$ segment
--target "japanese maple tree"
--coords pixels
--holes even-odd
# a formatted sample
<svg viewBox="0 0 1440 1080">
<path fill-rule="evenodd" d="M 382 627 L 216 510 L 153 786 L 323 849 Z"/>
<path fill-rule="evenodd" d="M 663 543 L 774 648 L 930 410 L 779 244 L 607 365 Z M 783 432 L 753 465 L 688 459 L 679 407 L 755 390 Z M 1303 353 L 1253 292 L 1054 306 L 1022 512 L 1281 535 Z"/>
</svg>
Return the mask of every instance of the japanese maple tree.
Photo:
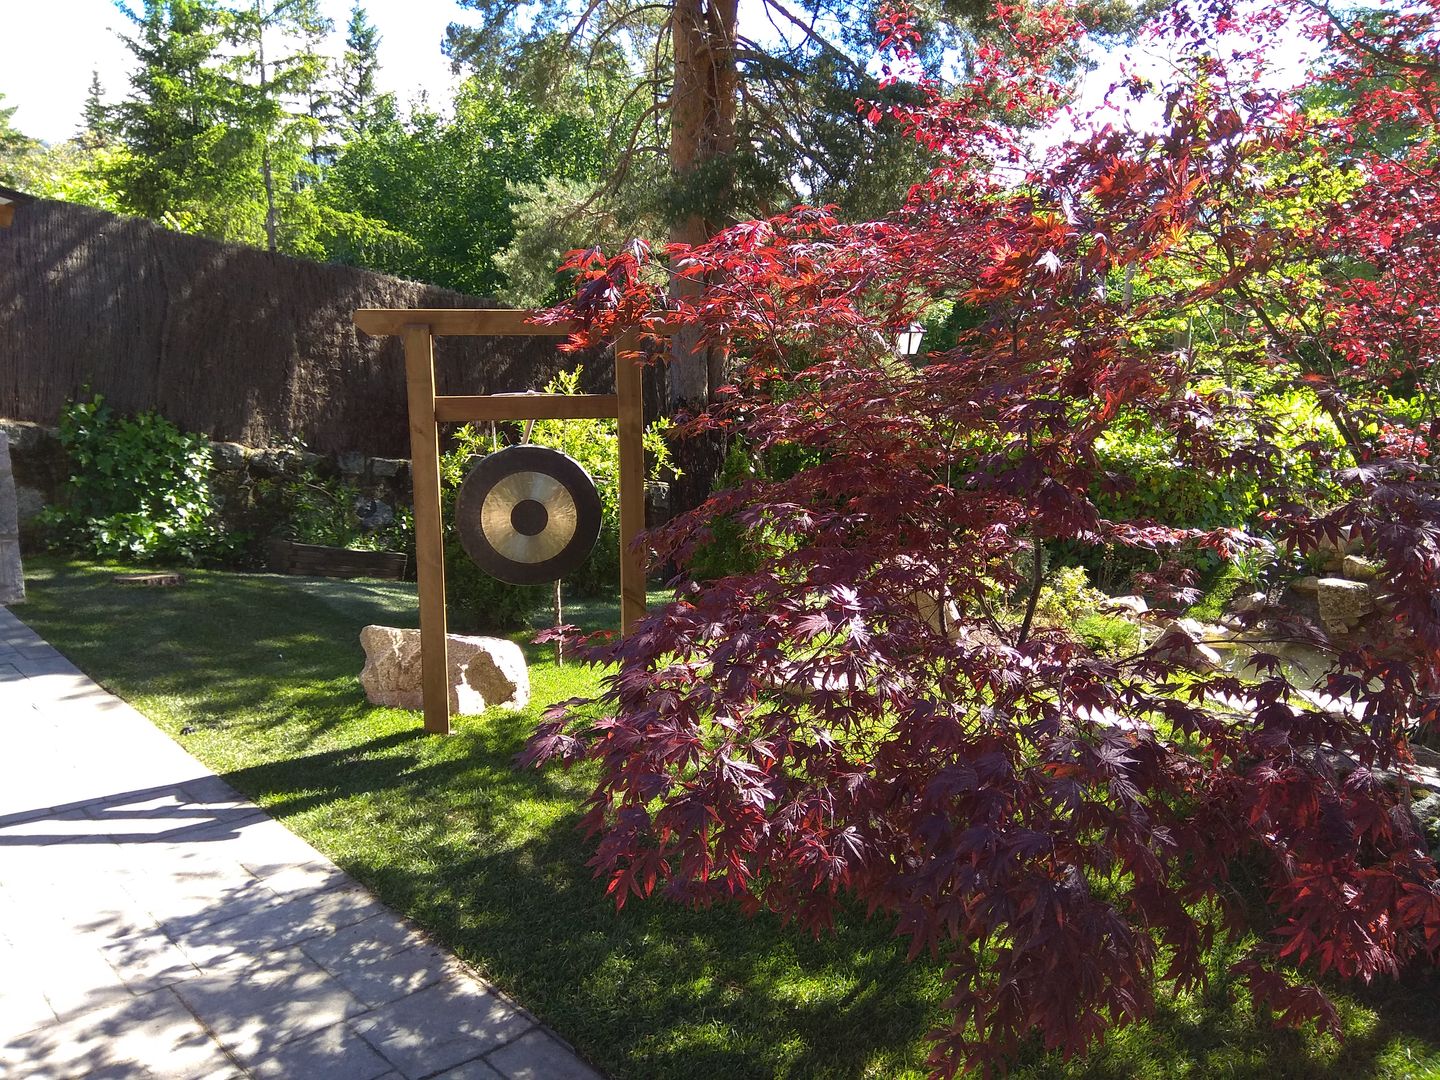
<svg viewBox="0 0 1440 1080">
<path fill-rule="evenodd" d="M 947 162 L 886 220 L 844 224 L 823 208 L 799 208 L 666 253 L 667 271 L 704 284 L 669 306 L 646 249 L 576 253 L 577 296 L 555 316 L 583 318 L 593 341 L 669 319 L 727 347 L 737 366 L 722 402 L 687 425 L 741 439 L 764 468 L 646 538 L 658 557 L 682 568 L 678 597 L 594 658 L 618 664 L 600 700 L 559 705 L 532 739 L 526 760 L 600 763 L 585 825 L 599 840 L 594 864 L 618 902 L 656 892 L 693 905 L 728 900 L 824 930 L 848 895 L 893 918 L 914 952 L 942 956 L 951 993 L 930 1061 L 938 1073 L 1003 1065 L 1032 1036 L 1070 1056 L 1151 1010 L 1155 994 L 1202 983 L 1205 954 L 1217 940 L 1250 944 L 1235 966 L 1254 998 L 1287 1022 L 1339 1026 L 1315 976 L 1371 979 L 1440 957 L 1440 884 L 1408 804 L 1409 739 L 1434 719 L 1440 670 L 1440 501 L 1434 468 L 1439 192 L 1440 14 L 1434 1 L 1348 23 L 1310 5 L 1247 17 L 1227 5 L 1175 7 L 1154 28 L 1180 59 L 1166 86 L 1130 79 L 1115 94 L 1160 102 L 1164 123 L 1137 131 L 1099 115 L 1063 146 L 1036 152 L 1007 119 L 1053 117 L 1064 99 L 1047 60 L 1083 40 L 1083 12 L 1060 7 L 1000 9 L 1010 40 L 982 50 L 968 84 L 873 121 L 900 124 Z M 1046 544 L 1159 552 L 1159 567 L 1139 582 L 1159 609 L 1179 609 L 1193 593 L 1178 550 L 1200 546 L 1227 555 L 1276 540 L 1308 551 L 1345 528 L 1380 560 L 1390 622 L 1366 645 L 1333 644 L 1318 627 L 1296 627 L 1334 655 L 1330 670 L 1312 687 L 1263 651 L 1241 673 L 1190 671 L 1187 637 L 1172 628 L 1121 660 L 1096 655 L 1070 633 L 1034 619 Z M 1254 475 L 1270 494 L 1270 538 L 1102 517 L 1091 495 L 1108 484 L 1096 440 L 1136 418 L 1173 439 L 1183 468 Z M 1312 395 L 1334 420 L 1342 446 L 1307 446 L 1327 497 L 1295 488 L 1271 420 L 1222 366 Z M 1330 46 L 1315 95 L 1268 90 L 1263 59 L 1295 24 Z M 973 315 L 955 346 L 913 364 L 894 355 L 895 331 L 947 301 Z M 740 523 L 765 557 L 717 580 L 684 576 L 721 519 Z M 899 9 L 882 22 L 888 64 L 903 78 L 915 31 Z M 1202 341 L 1177 339 L 1177 325 L 1211 326 Z"/>
</svg>

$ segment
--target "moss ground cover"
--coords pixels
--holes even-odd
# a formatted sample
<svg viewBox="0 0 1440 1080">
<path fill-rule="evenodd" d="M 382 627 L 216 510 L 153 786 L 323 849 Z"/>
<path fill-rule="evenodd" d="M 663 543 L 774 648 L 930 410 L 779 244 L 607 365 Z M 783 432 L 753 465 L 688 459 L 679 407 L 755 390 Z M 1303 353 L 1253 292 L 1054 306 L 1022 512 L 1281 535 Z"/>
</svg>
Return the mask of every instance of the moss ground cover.
<svg viewBox="0 0 1440 1080">
<path fill-rule="evenodd" d="M 662 901 L 631 904 L 618 915 L 585 864 L 591 849 L 574 829 L 588 785 L 585 773 L 516 771 L 511 762 L 544 704 L 590 690 L 596 674 L 573 666 L 557 668 L 547 648 L 531 648 L 534 707 L 527 713 L 458 719 L 455 736 L 424 737 L 414 713 L 368 706 L 355 679 L 361 663 L 357 630 L 368 622 L 415 626 L 413 586 L 192 571 L 183 589 L 130 591 L 110 584 L 113 566 L 45 558 L 30 564 L 30 601 L 18 614 L 102 684 L 123 696 L 210 766 L 553 1025 L 596 1065 L 615 1077 L 907 1077 L 924 1075 L 924 1033 L 941 1013 L 940 967 L 926 960 L 908 965 L 888 922 L 853 913 L 834 936 L 817 940 L 766 917 L 748 921 L 731 909 L 692 912 Z M 1208 991 L 1164 1004 L 1153 1022 L 1117 1033 L 1087 1062 L 1066 1064 L 1037 1052 L 1018 1072 L 1026 1077 L 1440 1078 L 1440 980 L 1422 973 L 1397 986 L 1341 995 L 1348 1036 L 1345 1042 L 1273 1031 L 1228 992 L 1219 955 Z M 615 621 L 606 604 L 573 605 L 566 617 L 598 627 Z"/>
</svg>

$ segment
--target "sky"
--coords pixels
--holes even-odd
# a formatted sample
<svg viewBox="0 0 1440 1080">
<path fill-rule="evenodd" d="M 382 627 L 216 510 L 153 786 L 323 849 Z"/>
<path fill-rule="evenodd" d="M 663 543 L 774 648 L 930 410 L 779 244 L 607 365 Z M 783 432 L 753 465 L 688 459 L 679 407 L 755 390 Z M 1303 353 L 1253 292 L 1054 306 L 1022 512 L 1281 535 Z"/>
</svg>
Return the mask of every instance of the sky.
<svg viewBox="0 0 1440 1080">
<path fill-rule="evenodd" d="M 98 70 L 109 103 L 121 100 L 127 89 L 132 57 L 113 31 L 128 24 L 111 0 L 0 0 L 0 92 L 5 106 L 18 106 L 12 122 L 24 133 L 53 143 L 76 133 L 92 70 Z M 363 0 L 364 7 L 381 34 L 379 83 L 381 90 L 395 92 L 403 104 L 424 93 L 441 109 L 451 101 L 454 79 L 439 46 L 448 23 L 473 18 L 452 0 Z M 1127 68 L 1152 76 L 1162 76 L 1167 60 L 1141 46 L 1100 57 L 1098 67 L 1086 77 L 1078 98 L 1082 112 L 1099 104 L 1108 86 Z M 1291 38 L 1274 59 L 1278 72 L 1297 77 L 1304 71 L 1311 49 Z M 353 0 L 320 0 L 321 9 L 337 25 L 333 51 L 338 53 Z M 1148 127 L 1159 122 L 1158 114 L 1130 119 Z M 744 0 L 741 11 L 754 6 L 753 0 Z"/>
<path fill-rule="evenodd" d="M 0 0 L 0 93 L 5 107 L 18 106 L 12 122 L 24 133 L 51 142 L 67 138 L 77 130 L 92 70 L 98 70 L 107 100 L 113 103 L 125 95 L 132 57 L 113 31 L 129 25 L 111 0 Z M 447 23 L 465 20 L 466 14 L 451 0 L 365 0 L 364 6 L 381 34 L 379 83 L 382 90 L 395 92 L 406 103 L 419 92 L 427 92 L 438 105 L 448 102 L 452 83 L 448 61 L 439 50 Z M 336 23 L 337 39 L 342 36 L 354 0 L 320 0 L 322 11 Z"/>
</svg>

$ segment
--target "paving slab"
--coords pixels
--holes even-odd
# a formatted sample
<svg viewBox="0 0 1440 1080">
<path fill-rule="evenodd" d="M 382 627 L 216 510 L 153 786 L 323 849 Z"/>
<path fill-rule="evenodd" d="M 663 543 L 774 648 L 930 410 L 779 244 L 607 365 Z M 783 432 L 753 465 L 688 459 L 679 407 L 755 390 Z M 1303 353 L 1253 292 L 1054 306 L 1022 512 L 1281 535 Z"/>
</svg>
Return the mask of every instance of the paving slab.
<svg viewBox="0 0 1440 1080">
<path fill-rule="evenodd" d="M 229 1080 L 252 1077 L 310 1080 L 498 1080 L 595 1080 L 599 1075 L 529 1013 L 487 984 L 412 924 L 390 911 L 333 863 L 211 772 L 131 707 L 97 685 L 8 611 L 0 611 L 0 859 L 0 1077 L 150 1080 Z"/>
</svg>

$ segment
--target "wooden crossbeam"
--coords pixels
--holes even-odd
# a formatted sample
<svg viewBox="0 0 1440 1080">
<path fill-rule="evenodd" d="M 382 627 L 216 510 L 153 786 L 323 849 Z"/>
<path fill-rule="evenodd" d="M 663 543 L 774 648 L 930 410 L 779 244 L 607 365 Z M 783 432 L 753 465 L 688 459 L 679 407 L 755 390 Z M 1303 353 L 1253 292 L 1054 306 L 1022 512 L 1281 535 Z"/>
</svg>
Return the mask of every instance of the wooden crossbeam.
<svg viewBox="0 0 1440 1080">
<path fill-rule="evenodd" d="M 617 418 L 617 395 L 502 394 L 474 396 L 439 396 L 435 398 L 435 418 L 437 422 L 487 421 L 545 419 L 580 419 Z"/>
<path fill-rule="evenodd" d="M 499 309 L 358 309 L 354 315 L 355 326 L 366 333 L 375 336 L 394 336 L 402 334 L 407 325 L 426 325 L 434 336 L 569 336 L 579 325 L 571 322 L 548 325 L 533 323 L 535 312 L 527 310 Z"/>
</svg>

